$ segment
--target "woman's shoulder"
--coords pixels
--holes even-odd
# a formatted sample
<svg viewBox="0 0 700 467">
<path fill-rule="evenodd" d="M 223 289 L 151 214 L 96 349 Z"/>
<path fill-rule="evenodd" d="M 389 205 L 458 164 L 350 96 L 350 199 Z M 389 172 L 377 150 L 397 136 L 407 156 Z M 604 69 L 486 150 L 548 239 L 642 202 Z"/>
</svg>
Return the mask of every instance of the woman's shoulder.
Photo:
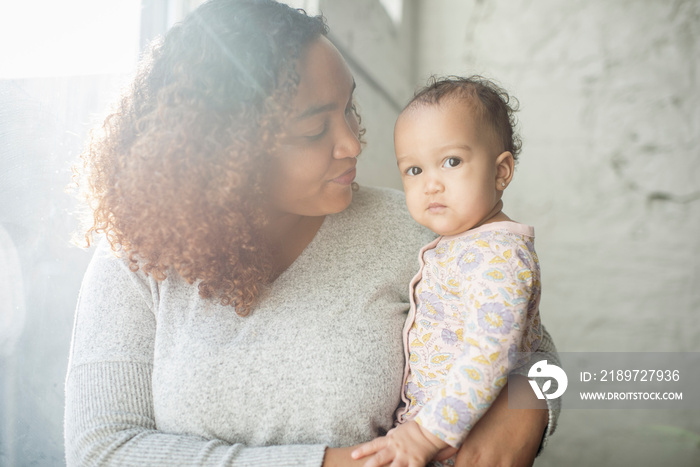
<svg viewBox="0 0 700 467">
<path fill-rule="evenodd" d="M 361 227 L 362 231 L 373 233 L 386 239 L 393 238 L 414 243 L 420 247 L 435 238 L 435 234 L 419 224 L 412 219 L 407 209 L 403 192 L 395 189 L 383 187 L 372 187 L 362 186 L 354 195 L 351 205 L 343 213 L 343 217 L 357 227 Z"/>
<path fill-rule="evenodd" d="M 367 218 L 381 220 L 385 222 L 394 222 L 404 224 L 415 224 L 406 207 L 404 194 L 400 191 L 392 188 L 382 187 L 374 187 L 362 186 L 358 191 L 354 193 L 352 202 L 350 206 L 347 210 L 349 215 L 360 215 Z"/>
<path fill-rule="evenodd" d="M 370 205 L 374 207 L 401 207 L 406 208 L 406 203 L 404 195 L 401 191 L 393 188 L 374 186 L 361 186 L 353 195 L 351 207 L 362 208 Z"/>
<path fill-rule="evenodd" d="M 154 294 L 157 294 L 158 284 L 153 276 L 145 274 L 142 269 L 136 267 L 136 263 L 132 261 L 127 253 L 122 250 L 115 250 L 107 239 L 101 238 L 96 240 L 96 247 L 83 279 L 83 289 L 98 292 L 106 288 L 124 293 L 128 290 L 133 290 L 142 300 L 151 305 L 153 301 Z"/>
</svg>

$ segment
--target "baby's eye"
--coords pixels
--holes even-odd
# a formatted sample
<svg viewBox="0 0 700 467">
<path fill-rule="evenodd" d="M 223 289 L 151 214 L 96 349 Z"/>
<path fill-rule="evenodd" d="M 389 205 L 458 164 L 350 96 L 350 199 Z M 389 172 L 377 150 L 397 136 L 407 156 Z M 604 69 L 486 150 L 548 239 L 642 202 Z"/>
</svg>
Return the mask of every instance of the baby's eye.
<svg viewBox="0 0 700 467">
<path fill-rule="evenodd" d="M 456 157 L 450 157 L 444 162 L 443 167 L 450 168 L 452 168 L 457 166 L 461 163 L 461 159 L 460 159 Z"/>
<path fill-rule="evenodd" d="M 419 175 L 421 172 L 422 174 L 422 169 L 419 168 L 414 166 L 407 169 L 406 172 L 407 175 L 412 176 Z"/>
</svg>

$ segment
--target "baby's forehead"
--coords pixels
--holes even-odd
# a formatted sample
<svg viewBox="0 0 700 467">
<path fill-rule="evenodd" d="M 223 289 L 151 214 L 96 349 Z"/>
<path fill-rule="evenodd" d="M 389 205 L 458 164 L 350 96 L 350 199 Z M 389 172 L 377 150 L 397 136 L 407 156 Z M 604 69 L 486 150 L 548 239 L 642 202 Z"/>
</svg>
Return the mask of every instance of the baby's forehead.
<svg viewBox="0 0 700 467">
<path fill-rule="evenodd" d="M 397 122 L 397 126 L 404 118 L 421 120 L 420 119 L 427 116 L 425 111 L 438 110 L 442 110 L 448 112 L 463 112 L 470 117 L 469 123 L 475 127 L 477 132 L 491 138 L 497 135 L 497 130 L 492 123 L 485 106 L 476 96 L 466 95 L 447 95 L 436 101 L 427 101 L 417 100 L 410 103 L 399 115 Z"/>
<path fill-rule="evenodd" d="M 444 96 L 438 101 L 413 101 L 399 114 L 395 128 L 398 132 L 394 137 L 401 137 L 421 128 L 422 123 L 425 119 L 432 118 L 437 110 L 444 116 L 458 118 L 465 123 L 464 131 L 491 147 L 489 152 L 499 155 L 502 151 L 499 144 L 498 133 L 489 118 L 484 105 L 476 96 Z M 460 118 L 467 114 L 470 118 Z M 403 122 L 408 123 L 406 127 Z M 460 116 L 455 115 L 457 112 Z"/>
<path fill-rule="evenodd" d="M 399 119 L 404 116 L 409 117 L 419 117 L 427 110 L 432 110 L 457 111 L 464 112 L 473 118 L 473 121 L 478 124 L 486 124 L 485 113 L 485 108 L 478 98 L 470 96 L 449 96 L 443 96 L 439 101 L 427 101 L 417 100 L 410 103 L 399 115 Z"/>
</svg>

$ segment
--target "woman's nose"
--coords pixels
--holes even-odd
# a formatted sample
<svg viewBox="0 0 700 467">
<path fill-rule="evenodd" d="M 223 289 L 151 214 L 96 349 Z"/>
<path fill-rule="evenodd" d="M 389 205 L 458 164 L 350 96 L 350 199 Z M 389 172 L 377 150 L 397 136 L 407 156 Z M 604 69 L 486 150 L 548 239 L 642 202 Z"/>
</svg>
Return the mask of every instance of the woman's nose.
<svg viewBox="0 0 700 467">
<path fill-rule="evenodd" d="M 338 159 L 351 157 L 352 158 L 357 157 L 361 151 L 361 144 L 359 138 L 359 125 L 353 121 L 349 121 L 344 125 L 338 140 L 335 145 L 333 154 L 334 158 Z"/>
</svg>

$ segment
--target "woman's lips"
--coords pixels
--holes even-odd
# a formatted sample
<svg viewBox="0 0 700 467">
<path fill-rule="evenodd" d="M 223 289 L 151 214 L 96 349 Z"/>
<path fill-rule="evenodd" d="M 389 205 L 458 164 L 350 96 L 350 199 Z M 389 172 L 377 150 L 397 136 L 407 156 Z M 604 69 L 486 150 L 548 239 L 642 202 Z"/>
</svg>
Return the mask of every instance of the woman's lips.
<svg viewBox="0 0 700 467">
<path fill-rule="evenodd" d="M 344 185 L 351 185 L 354 180 L 356 176 L 356 169 L 357 168 L 353 167 L 338 177 L 333 179 L 332 181 L 339 184 Z"/>
</svg>

